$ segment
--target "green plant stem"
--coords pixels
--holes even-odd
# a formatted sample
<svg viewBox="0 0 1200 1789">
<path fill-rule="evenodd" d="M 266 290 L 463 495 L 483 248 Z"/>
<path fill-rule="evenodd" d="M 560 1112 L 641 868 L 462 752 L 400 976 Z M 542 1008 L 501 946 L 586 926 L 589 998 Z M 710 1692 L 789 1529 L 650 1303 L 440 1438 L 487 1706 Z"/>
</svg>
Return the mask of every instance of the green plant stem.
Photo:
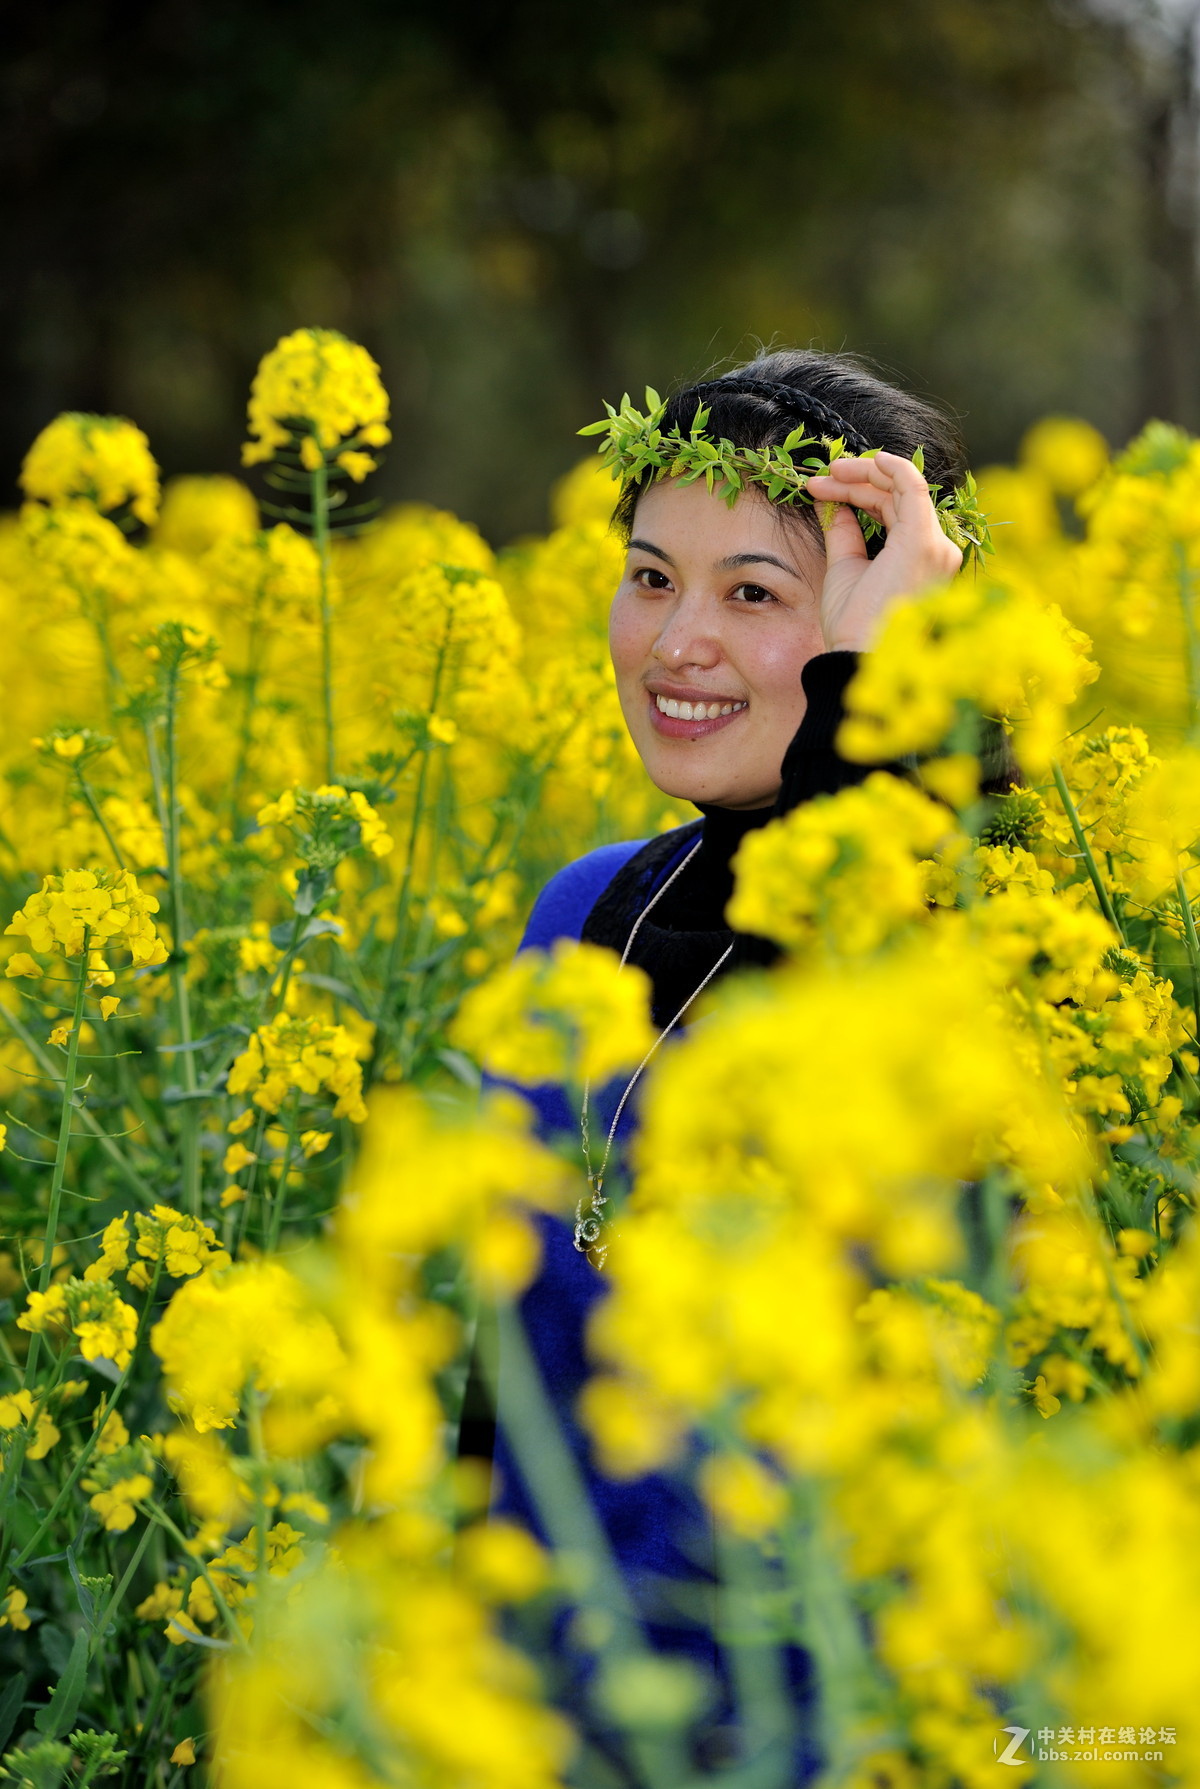
<svg viewBox="0 0 1200 1789">
<path fill-rule="evenodd" d="M 49 1286 L 53 1270 L 53 1255 L 60 1215 L 63 1186 L 71 1132 L 79 1040 L 88 975 L 91 931 L 85 927 L 79 961 L 71 1030 L 68 1039 L 59 1128 L 51 1180 L 46 1228 L 44 1233 L 43 1256 L 39 1271 L 37 1289 L 43 1295 Z M 26 1390 L 33 1384 L 41 1343 L 41 1334 L 35 1330 L 31 1336 L 27 1357 L 24 1384 Z"/>
<path fill-rule="evenodd" d="M 120 1580 L 96 1622 L 92 1653 L 103 1640 L 110 1622 L 122 1603 L 154 1531 L 153 1523 L 147 1523 L 136 1548 Z"/>
<path fill-rule="evenodd" d="M 1052 772 L 1057 791 L 1070 824 L 1078 847 L 1082 856 L 1103 914 L 1124 942 L 1124 930 L 1118 918 L 1102 878 L 1094 855 L 1085 834 L 1060 765 L 1056 761 L 1052 766 Z"/>
<path fill-rule="evenodd" d="M 313 536 L 318 557 L 322 650 L 322 703 L 324 738 L 324 781 L 334 783 L 336 757 L 333 694 L 333 639 L 330 585 L 330 546 L 328 469 L 323 456 L 320 465 L 311 471 L 310 478 Z"/>
<path fill-rule="evenodd" d="M 194 1555 L 199 1577 L 203 1578 L 227 1627 L 233 1642 L 239 1649 L 246 1650 L 247 1643 L 224 1596 L 215 1584 L 202 1560 Z M 163 1528 L 186 1553 L 188 1549 L 187 1538 L 169 1517 L 156 1500 L 146 1498 L 137 1507 L 154 1522 Z"/>
<path fill-rule="evenodd" d="M 820 1741 L 832 1782 L 849 1773 L 853 1743 L 862 1741 L 864 1719 L 886 1704 L 872 1657 L 864 1638 L 858 1607 L 841 1561 L 826 1507 L 826 1493 L 818 1480 L 807 1480 L 801 1488 L 802 1511 L 785 1533 L 784 1559 L 801 1615 L 799 1636 L 814 1662 L 818 1678 L 817 1701 Z"/>
<path fill-rule="evenodd" d="M 121 1371 L 119 1378 L 94 1415 L 93 1431 L 85 1443 L 50 1509 L 0 1582 L 0 1598 L 4 1596 L 12 1570 L 17 1570 L 34 1552 L 55 1521 L 86 1468 L 97 1445 L 108 1417 L 116 1406 L 130 1375 L 144 1336 L 162 1272 L 162 1264 L 160 1260 L 155 1265 L 152 1279 L 139 1321 L 138 1331 L 129 1361 Z"/>
<path fill-rule="evenodd" d="M 1180 906 L 1190 967 L 1193 1011 L 1195 1020 L 1196 1038 L 1200 1042 L 1200 945 L 1190 900 L 1186 890 L 1182 870 L 1176 869 L 1176 888 Z"/>
<path fill-rule="evenodd" d="M 176 669 L 167 678 L 165 712 L 166 733 L 165 800 L 167 827 L 166 835 L 172 938 L 170 968 L 176 1003 L 183 1088 L 188 1096 L 196 1094 L 198 1081 L 192 1034 L 185 942 L 186 921 L 180 857 L 180 809 L 178 790 L 177 718 L 179 681 Z M 184 1209 L 195 1217 L 200 1213 L 199 1115 L 193 1098 L 184 1100 L 179 1117 Z"/>
<path fill-rule="evenodd" d="M 396 977 L 406 949 L 416 851 L 424 815 L 431 744 L 428 736 L 423 744 L 405 858 L 397 900 L 396 920 L 386 959 L 377 1015 L 377 1035 L 374 1049 L 364 1077 L 364 1085 L 369 1086 L 373 1080 Z M 448 616 L 432 679 L 428 718 L 436 713 L 451 635 L 452 617 Z"/>
<path fill-rule="evenodd" d="M 238 754 L 230 794 L 230 813 L 231 821 L 236 837 L 242 787 L 248 763 L 252 738 L 252 724 L 259 680 L 261 675 L 261 645 L 260 640 L 263 591 L 261 584 L 255 591 L 248 628 L 247 653 L 247 667 L 245 675 L 245 691 L 239 733 Z"/>
<path fill-rule="evenodd" d="M 443 754 L 439 769 L 437 796 L 433 804 L 434 820 L 430 838 L 427 871 L 427 884 L 431 890 L 437 886 L 437 869 L 447 826 L 447 810 L 449 803 L 449 771 L 447 755 Z M 418 961 L 423 960 L 432 941 L 433 917 L 428 902 L 418 929 L 415 954 Z M 415 974 L 406 1002 L 406 1010 L 411 1013 L 416 1008 L 427 978 L 427 970 Z M 411 1070 L 417 1051 L 417 1039 L 410 1035 L 407 1039 L 407 1047 L 400 1050 L 401 1071 L 407 1076 Z"/>
<path fill-rule="evenodd" d="M 277 988 L 273 982 L 271 998 L 274 1003 L 269 1017 L 274 1017 L 285 1009 L 286 997 L 296 958 L 299 952 L 306 920 L 306 915 L 296 914 L 293 920 L 292 934 L 283 956 L 277 968 Z"/>
<path fill-rule="evenodd" d="M 480 1360 L 494 1402 L 498 1402 L 500 1358 L 512 1394 L 504 1399 L 505 1431 L 549 1542 L 562 1563 L 574 1565 L 581 1579 L 573 1594 L 578 1605 L 598 1617 L 603 1633 L 595 1649 L 602 1656 L 637 1657 L 646 1651 L 640 1619 L 545 1390 L 518 1311 L 507 1301 L 496 1306 L 494 1327 L 480 1323 Z M 632 1735 L 629 1742 L 647 1789 L 680 1789 L 679 1775 L 670 1763 L 670 1746 L 647 1736 Z"/>
<path fill-rule="evenodd" d="M 117 868 L 123 872 L 126 868 L 125 861 L 115 838 L 105 819 L 86 778 L 79 772 L 76 780 L 79 789 L 103 835 L 113 855 Z"/>
<path fill-rule="evenodd" d="M 278 1250 L 286 1199 L 287 1177 L 290 1167 L 300 1121 L 300 1096 L 298 1090 L 292 1097 L 292 1107 L 277 1187 L 271 1207 L 270 1218 L 266 1241 L 266 1253 L 273 1254 Z"/>
<path fill-rule="evenodd" d="M 1186 661 L 1188 685 L 1188 739 L 1194 743 L 1200 735 L 1200 629 L 1198 631 L 1194 603 L 1193 574 L 1188 564 L 1186 549 L 1182 543 L 1176 542 L 1174 548 L 1180 603 L 1187 645 Z"/>
<path fill-rule="evenodd" d="M 83 1126 L 101 1147 L 128 1182 L 131 1188 L 147 1206 L 155 1202 L 156 1193 L 131 1164 L 123 1152 L 86 1107 L 81 1107 L 77 1114 Z M 34 1060 L 47 1079 L 60 1080 L 59 1076 L 53 1074 L 50 1060 L 34 1036 L 19 1018 L 6 1008 L 0 1007 L 0 1015 Z"/>
<path fill-rule="evenodd" d="M 792 1723 L 783 1658 L 765 1605 L 771 1593 L 770 1577 L 761 1553 L 753 1543 L 731 1534 L 717 1521 L 716 1540 L 721 1582 L 718 1594 L 720 1612 L 719 1635 L 727 1649 L 739 1713 L 742 1748 L 748 1765 L 756 1764 L 763 1774 L 754 1778 L 760 1789 L 786 1789 L 792 1774 Z"/>
</svg>

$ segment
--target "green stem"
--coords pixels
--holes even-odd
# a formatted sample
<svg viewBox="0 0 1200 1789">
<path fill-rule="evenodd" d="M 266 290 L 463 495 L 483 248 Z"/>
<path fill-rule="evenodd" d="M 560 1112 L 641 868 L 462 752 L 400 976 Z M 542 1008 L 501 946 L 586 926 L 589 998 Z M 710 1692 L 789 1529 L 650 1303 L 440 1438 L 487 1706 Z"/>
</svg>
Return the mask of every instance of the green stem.
<svg viewBox="0 0 1200 1789">
<path fill-rule="evenodd" d="M 299 1104 L 300 1096 L 298 1091 L 293 1095 L 292 1108 L 278 1182 L 272 1205 L 266 1243 L 266 1252 L 273 1255 L 278 1249 L 286 1200 L 287 1176 L 289 1172 L 300 1120 Z"/>
<path fill-rule="evenodd" d="M 231 821 L 236 837 L 241 791 L 248 763 L 252 738 L 252 723 L 261 669 L 260 656 L 260 626 L 263 589 L 259 586 L 255 593 L 248 629 L 247 666 L 245 677 L 245 693 L 239 733 L 238 755 L 231 787 L 230 800 Z"/>
<path fill-rule="evenodd" d="M 267 1511 L 263 1491 L 263 1482 L 267 1465 L 267 1454 L 263 1434 L 261 1397 L 256 1384 L 251 1384 L 247 1390 L 245 1406 L 247 1431 L 252 1456 L 258 1468 L 254 1483 L 254 1498 L 255 1520 L 253 1532 L 255 1540 L 255 1571 L 257 1591 L 260 1603 L 267 1577 Z"/>
<path fill-rule="evenodd" d="M 860 1612 L 827 1514 L 825 1490 L 814 1479 L 799 1489 L 804 1511 L 786 1533 L 784 1555 L 789 1579 L 801 1605 L 800 1638 L 815 1663 L 818 1681 L 817 1700 L 820 1741 L 832 1782 L 849 1774 L 855 1747 L 863 1745 L 863 1717 L 883 1703 L 877 1670 L 863 1636 Z"/>
<path fill-rule="evenodd" d="M 379 1057 L 383 1031 L 387 1019 L 395 978 L 406 948 L 416 852 L 424 813 L 430 754 L 430 742 L 427 736 L 421 751 L 421 759 L 407 844 L 407 849 L 397 900 L 396 922 L 387 954 L 377 1016 L 377 1036 L 374 1050 L 364 1078 L 365 1087 L 371 1084 Z M 428 716 L 436 713 L 452 628 L 452 617 L 448 616 L 433 675 Z"/>
<path fill-rule="evenodd" d="M 292 934 L 280 963 L 277 967 L 277 988 L 272 994 L 273 1003 L 272 1018 L 285 1010 L 286 998 L 296 957 L 299 951 L 306 919 L 304 915 L 297 914 L 293 921 Z"/>
<path fill-rule="evenodd" d="M 330 548 L 328 470 L 322 455 L 321 464 L 310 473 L 314 544 L 318 554 L 322 649 L 322 695 L 324 738 L 324 780 L 331 785 L 335 779 L 335 741 L 333 695 L 333 648 L 330 585 Z"/>
<path fill-rule="evenodd" d="M 1196 1027 L 1196 1037 L 1200 1041 L 1200 945 L 1191 904 L 1185 885 L 1182 870 L 1176 869 L 1176 886 L 1183 922 L 1190 967 L 1193 1009 Z"/>
<path fill-rule="evenodd" d="M 430 889 L 436 888 L 438 863 L 448 823 L 449 773 L 447 758 L 444 753 L 441 762 L 437 797 L 434 803 L 434 821 L 430 838 L 426 882 Z M 433 918 L 431 906 L 428 902 L 417 933 L 415 955 L 418 961 L 424 959 L 432 939 Z M 418 1040 L 406 1024 L 406 1037 L 401 1039 L 400 1058 L 402 1071 L 407 1077 L 418 1053 Z M 417 1007 L 424 990 L 428 972 L 422 970 L 412 981 L 406 1000 L 406 1014 L 411 1014 Z"/>
<path fill-rule="evenodd" d="M 104 837 L 114 857 L 118 869 L 124 871 L 126 867 L 125 861 L 116 840 L 105 819 L 86 778 L 80 773 L 77 777 L 77 785 Z"/>
<path fill-rule="evenodd" d="M 1200 632 L 1197 628 L 1193 597 L 1193 577 L 1184 546 L 1177 542 L 1174 549 L 1178 577 L 1180 601 L 1187 643 L 1188 709 L 1188 739 L 1194 743 L 1200 735 Z"/>
<path fill-rule="evenodd" d="M 88 975 L 91 931 L 85 927 L 80 955 L 71 1029 L 67 1046 L 67 1061 L 64 1075 L 59 1128 L 49 1194 L 49 1204 L 37 1290 L 44 1295 L 49 1285 L 53 1270 L 53 1255 L 60 1215 L 63 1186 L 71 1132 L 79 1040 Z M 35 1330 L 31 1336 L 23 1385 L 27 1390 L 33 1382 L 41 1345 L 41 1334 Z"/>
<path fill-rule="evenodd" d="M 782 1653 L 766 1607 L 772 1588 L 761 1551 L 751 1543 L 733 1535 L 719 1521 L 714 1525 L 721 1583 L 718 1593 L 720 1613 L 720 1638 L 728 1652 L 739 1717 L 743 1753 L 747 1764 L 757 1763 L 766 1774 L 754 1776 L 761 1789 L 786 1789 L 791 1775 L 791 1715 Z"/>
<path fill-rule="evenodd" d="M 226 1600 L 211 1577 L 205 1565 L 198 1555 L 192 1555 L 195 1559 L 198 1575 L 203 1578 L 224 1621 L 235 1645 L 244 1651 L 247 1643 Z M 147 1499 L 137 1506 L 154 1522 L 163 1528 L 184 1551 L 188 1552 L 188 1539 L 167 1515 L 159 1503 L 151 1499 Z"/>
<path fill-rule="evenodd" d="M 39 1271 L 38 1292 L 46 1293 L 52 1274 L 52 1257 L 59 1219 L 63 1184 L 70 1137 L 80 1032 L 88 976 L 91 930 L 85 927 L 80 955 L 71 1029 L 68 1040 L 59 1131 L 49 1197 L 49 1206 L 44 1246 L 44 1257 Z"/>
<path fill-rule="evenodd" d="M 544 1531 L 556 1555 L 575 1566 L 578 1576 L 574 1597 L 579 1607 L 594 1615 L 595 1650 L 599 1657 L 637 1658 L 647 1651 L 640 1619 L 548 1397 L 518 1310 L 507 1302 L 495 1306 L 495 1325 L 480 1323 L 480 1360 L 495 1406 L 499 1403 L 499 1364 L 502 1357 L 507 1390 L 504 1405 L 505 1431 Z M 679 1789 L 681 1780 L 670 1739 L 633 1734 L 628 1739 L 645 1789 Z"/>
<path fill-rule="evenodd" d="M 100 1644 L 106 1635 L 109 1624 L 123 1601 L 154 1531 L 153 1524 L 147 1523 L 131 1559 L 96 1624 L 92 1652 Z"/>
<path fill-rule="evenodd" d="M 86 1107 L 80 1107 L 78 1114 L 83 1126 L 97 1142 L 147 1206 L 153 1203 L 158 1195 L 129 1162 L 123 1152 Z M 0 1006 L 0 1015 L 34 1060 L 47 1079 L 60 1080 L 51 1072 L 52 1064 L 33 1034 L 11 1011 Z"/>
<path fill-rule="evenodd" d="M 183 1091 L 192 1096 L 198 1087 L 195 1053 L 191 1048 L 192 1036 L 186 954 L 184 950 L 186 923 L 180 856 L 180 807 L 178 795 L 177 719 L 178 711 L 178 672 L 174 669 L 167 678 L 165 695 L 166 749 L 164 802 L 167 825 L 166 835 L 172 938 L 170 966 L 177 1011 Z M 184 1100 L 179 1119 L 182 1166 L 184 1209 L 194 1216 L 200 1213 L 200 1192 L 198 1114 L 194 1099 Z"/>
<path fill-rule="evenodd" d="M 18 1569 L 34 1552 L 57 1518 L 86 1468 L 102 1434 L 106 1421 L 120 1398 L 131 1372 L 144 1336 L 162 1272 L 162 1264 L 160 1260 L 155 1265 L 152 1279 L 139 1321 L 138 1331 L 129 1361 L 121 1371 L 119 1378 L 94 1415 L 92 1434 L 85 1443 L 50 1509 L 17 1557 L 11 1561 L 10 1572 Z M 5 1594 L 9 1580 L 7 1574 L 0 1583 L 0 1600 Z"/>
<path fill-rule="evenodd" d="M 1051 766 L 1056 787 L 1077 844 L 1084 861 L 1102 912 L 1124 943 L 1124 932 L 1100 873 L 1094 854 L 1086 837 L 1060 765 L 1056 762 Z"/>
</svg>

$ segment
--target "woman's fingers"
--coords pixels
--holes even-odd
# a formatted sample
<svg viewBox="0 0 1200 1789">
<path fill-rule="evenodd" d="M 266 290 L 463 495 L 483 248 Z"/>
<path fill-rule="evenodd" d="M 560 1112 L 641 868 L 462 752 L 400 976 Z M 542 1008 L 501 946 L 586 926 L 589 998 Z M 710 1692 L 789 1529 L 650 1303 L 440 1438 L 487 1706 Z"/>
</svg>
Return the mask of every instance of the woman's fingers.
<svg viewBox="0 0 1200 1789">
<path fill-rule="evenodd" d="M 853 507 L 832 503 L 818 510 L 824 534 L 827 562 L 829 566 L 849 560 L 868 562 L 867 545 Z"/>
<path fill-rule="evenodd" d="M 928 498 L 928 487 L 922 474 L 912 463 L 901 456 L 883 453 L 871 458 L 847 457 L 833 462 L 828 474 L 816 475 L 809 479 L 809 490 L 815 499 L 851 502 L 858 507 L 877 506 L 883 497 L 890 496 L 899 501 L 906 497 Z"/>
<path fill-rule="evenodd" d="M 808 491 L 814 501 L 847 504 L 863 511 L 890 531 L 902 521 L 940 533 L 927 483 L 917 467 L 899 455 L 881 453 L 873 458 L 847 457 L 834 461 L 828 473 L 809 478 Z"/>
</svg>

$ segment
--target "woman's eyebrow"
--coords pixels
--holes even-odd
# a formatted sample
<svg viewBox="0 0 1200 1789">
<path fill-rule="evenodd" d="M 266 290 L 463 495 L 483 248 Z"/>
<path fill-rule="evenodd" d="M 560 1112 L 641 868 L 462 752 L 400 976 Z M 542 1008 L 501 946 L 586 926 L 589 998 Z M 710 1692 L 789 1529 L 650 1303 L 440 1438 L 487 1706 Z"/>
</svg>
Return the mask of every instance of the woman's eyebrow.
<svg viewBox="0 0 1200 1789">
<path fill-rule="evenodd" d="M 628 544 L 628 549 L 632 551 L 636 550 L 649 553 L 659 558 L 669 565 L 674 566 L 675 563 L 669 554 L 662 549 L 643 539 L 633 537 Z"/>
<path fill-rule="evenodd" d="M 715 569 L 722 570 L 731 570 L 751 565 L 764 563 L 772 565 L 795 577 L 800 576 L 795 567 L 768 553 L 762 552 L 731 555 L 716 562 Z"/>
</svg>

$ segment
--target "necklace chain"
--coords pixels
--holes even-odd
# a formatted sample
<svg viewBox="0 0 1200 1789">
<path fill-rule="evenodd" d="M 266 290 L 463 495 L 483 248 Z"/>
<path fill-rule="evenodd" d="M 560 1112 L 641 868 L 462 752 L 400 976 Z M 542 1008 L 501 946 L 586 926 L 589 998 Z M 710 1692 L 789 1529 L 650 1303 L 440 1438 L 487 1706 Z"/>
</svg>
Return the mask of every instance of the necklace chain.
<svg viewBox="0 0 1200 1789">
<path fill-rule="evenodd" d="M 582 1150 L 590 1194 L 580 1199 L 575 1213 L 574 1245 L 598 1268 L 603 1268 L 608 1246 L 599 1242 L 607 1199 L 603 1191 L 604 1179 L 618 1127 L 626 1105 L 642 1074 L 663 1042 L 731 956 L 734 947 L 731 943 L 676 1013 L 654 1040 L 622 1093 L 608 1131 L 602 1158 L 598 1167 L 592 1165 L 590 1137 L 590 1080 L 584 1082 L 580 1119 Z M 620 960 L 619 969 L 626 967 L 632 947 L 642 923 L 699 851 L 703 839 L 699 839 L 683 859 L 655 892 L 634 921 Z"/>
</svg>

